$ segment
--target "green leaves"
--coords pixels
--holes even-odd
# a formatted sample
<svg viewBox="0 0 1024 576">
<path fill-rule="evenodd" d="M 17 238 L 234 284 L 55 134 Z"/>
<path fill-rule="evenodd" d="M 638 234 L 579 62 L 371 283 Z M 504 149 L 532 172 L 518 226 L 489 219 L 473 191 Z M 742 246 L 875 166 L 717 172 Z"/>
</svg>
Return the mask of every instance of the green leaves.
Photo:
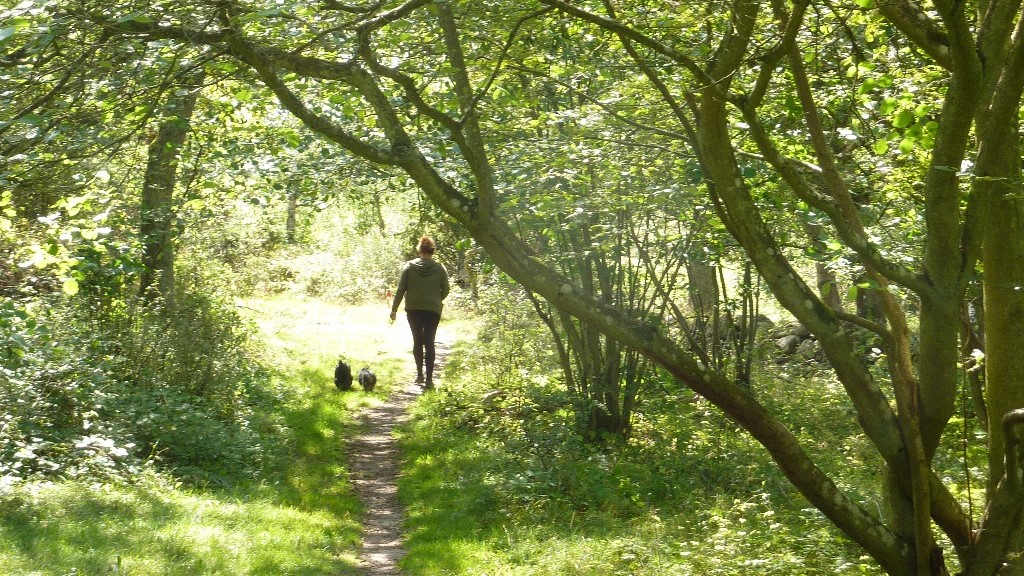
<svg viewBox="0 0 1024 576">
<path fill-rule="evenodd" d="M 30 30 L 36 22 L 30 17 L 39 13 L 41 9 L 34 8 L 32 3 L 21 2 L 18 7 L 13 10 L 5 12 L 0 12 L 0 16 L 3 20 L 4 26 L 0 28 L 0 46 L 8 40 L 14 37 L 20 32 Z"/>
<path fill-rule="evenodd" d="M 297 130 L 291 129 L 284 129 L 280 133 L 289 147 L 298 148 L 303 144 L 303 137 Z"/>
<path fill-rule="evenodd" d="M 859 291 L 872 290 L 876 290 L 881 287 L 873 279 L 868 281 L 854 283 L 848 288 L 846 296 L 849 301 L 856 301 Z"/>
<path fill-rule="evenodd" d="M 14 230 L 14 219 L 17 215 L 13 206 L 12 193 L 10 190 L 5 190 L 0 193 L 0 240 L 13 236 Z"/>
<path fill-rule="evenodd" d="M 892 125 L 896 128 L 905 128 L 911 125 L 916 119 L 914 113 L 904 108 L 895 114 L 892 121 Z"/>
<path fill-rule="evenodd" d="M 114 21 L 118 23 L 133 22 L 144 24 L 150 24 L 154 23 L 154 19 L 145 12 L 141 11 L 137 11 L 121 17 Z"/>
<path fill-rule="evenodd" d="M 235 91 L 233 95 L 235 101 L 239 103 L 247 103 L 253 101 L 253 93 L 249 88 L 243 87 Z"/>
<path fill-rule="evenodd" d="M 885 96 L 878 104 L 878 112 L 888 118 L 891 126 L 894 130 L 883 138 L 875 141 L 873 148 L 874 153 L 880 155 L 887 153 L 894 142 L 900 154 L 907 155 L 919 149 L 924 150 L 930 149 L 933 144 L 939 123 L 931 118 L 933 106 L 927 103 L 916 103 L 914 94 L 906 92 L 899 96 Z"/>
<path fill-rule="evenodd" d="M 274 8 L 270 9 L 267 9 L 250 12 L 238 17 L 238 21 L 243 22 L 254 22 L 282 15 L 285 12 L 280 8 Z"/>
<path fill-rule="evenodd" d="M 65 295 L 72 297 L 78 294 L 79 290 L 79 284 L 77 280 L 69 277 L 63 282 L 62 286 L 62 290 Z"/>
</svg>

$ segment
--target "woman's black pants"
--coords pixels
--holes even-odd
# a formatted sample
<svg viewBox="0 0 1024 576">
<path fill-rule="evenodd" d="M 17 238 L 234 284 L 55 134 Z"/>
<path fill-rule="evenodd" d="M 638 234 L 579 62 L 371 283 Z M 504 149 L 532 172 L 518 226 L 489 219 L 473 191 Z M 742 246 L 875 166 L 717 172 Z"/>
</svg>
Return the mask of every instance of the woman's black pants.
<svg viewBox="0 0 1024 576">
<path fill-rule="evenodd" d="M 435 338 L 440 319 L 440 314 L 426 310 L 407 310 L 406 313 L 413 337 L 413 353 L 417 368 L 417 376 L 424 376 L 424 362 L 426 366 L 426 382 L 432 382 L 433 371 L 435 360 Z"/>
</svg>

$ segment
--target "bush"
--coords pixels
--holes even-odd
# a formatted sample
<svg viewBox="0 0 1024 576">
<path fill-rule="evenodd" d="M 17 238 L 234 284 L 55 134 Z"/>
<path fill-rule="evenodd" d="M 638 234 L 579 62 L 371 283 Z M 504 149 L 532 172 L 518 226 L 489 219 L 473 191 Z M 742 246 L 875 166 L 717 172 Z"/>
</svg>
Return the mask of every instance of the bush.
<svg viewBox="0 0 1024 576">
<path fill-rule="evenodd" d="M 19 343 L 15 353 L 7 355 L 0 380 L 0 411 L 3 415 L 0 437 L 0 483 L 9 484 L 35 476 L 74 475 L 84 472 L 103 474 L 118 474 L 141 462 L 129 454 L 130 441 L 119 437 L 98 418 L 97 408 L 100 398 L 116 385 L 102 365 L 90 362 L 88 350 L 94 343 L 78 332 L 79 325 L 68 307 L 49 297 L 43 312 L 32 313 L 24 309 L 14 317 L 19 321 L 2 323 L 3 340 Z"/>
<path fill-rule="evenodd" d="M 477 388 L 504 391 L 528 390 L 533 382 L 554 391 L 560 390 L 560 366 L 547 328 L 543 326 L 523 291 L 506 279 L 500 279 L 501 284 L 482 291 L 477 304 L 481 321 L 478 338 L 471 351 L 451 356 L 446 363 L 446 373 L 467 382 L 473 382 Z"/>
<path fill-rule="evenodd" d="M 0 353 L 5 356 L 0 378 L 0 475 L 5 485 L 36 477 L 132 477 L 148 461 L 191 480 L 229 482 L 257 475 L 263 462 L 262 435 L 275 430 L 277 423 L 263 420 L 254 406 L 275 402 L 274 396 L 262 388 L 268 380 L 248 346 L 249 336 L 232 305 L 198 290 L 180 290 L 172 312 L 133 297 L 91 302 L 86 300 L 68 301 L 52 295 L 31 308 L 4 307 L 0 313 Z M 184 286 L 197 287 L 187 273 L 181 276 Z"/>
</svg>

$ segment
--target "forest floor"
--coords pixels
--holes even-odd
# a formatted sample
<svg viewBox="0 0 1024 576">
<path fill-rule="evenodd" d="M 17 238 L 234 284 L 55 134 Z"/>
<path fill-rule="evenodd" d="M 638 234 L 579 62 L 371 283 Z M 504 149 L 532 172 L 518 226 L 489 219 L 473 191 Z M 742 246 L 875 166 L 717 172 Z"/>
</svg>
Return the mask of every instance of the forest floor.
<svg viewBox="0 0 1024 576">
<path fill-rule="evenodd" d="M 408 420 L 407 408 L 423 390 L 421 386 L 410 381 L 390 394 L 382 405 L 362 408 L 356 419 L 359 423 L 358 431 L 346 444 L 347 463 L 354 491 L 363 506 L 362 524 L 363 528 L 362 547 L 359 555 L 361 564 L 368 576 L 397 576 L 403 574 L 398 563 L 405 554 L 402 532 L 403 509 L 397 495 L 397 484 L 400 471 L 400 452 L 394 434 L 395 428 Z M 435 377 L 439 380 L 450 344 L 443 329 L 438 335 Z"/>
</svg>

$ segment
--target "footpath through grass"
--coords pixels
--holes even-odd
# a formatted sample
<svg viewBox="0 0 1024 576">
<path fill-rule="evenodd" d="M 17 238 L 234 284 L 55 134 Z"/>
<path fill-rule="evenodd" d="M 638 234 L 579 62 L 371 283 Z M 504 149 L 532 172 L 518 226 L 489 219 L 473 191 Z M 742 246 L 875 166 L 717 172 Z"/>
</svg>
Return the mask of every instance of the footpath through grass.
<svg viewBox="0 0 1024 576">
<path fill-rule="evenodd" d="M 648 576 L 761 574 L 766 576 L 879 574 L 878 569 L 794 492 L 756 444 L 688 391 L 665 384 L 660 401 L 638 417 L 632 443 L 609 450 L 585 443 L 573 432 L 571 407 L 536 334 L 516 325 L 523 317 L 504 314 L 489 323 L 448 313 L 438 338 L 453 344 L 437 390 L 413 404 L 414 419 L 400 430 L 404 456 L 398 494 L 405 507 L 405 556 L 400 563 L 405 576 Z M 245 302 L 243 309 L 264 339 L 270 373 L 263 452 L 272 456 L 257 478 L 231 478 L 201 486 L 176 480 L 165 472 L 149 471 L 133 483 L 98 479 L 26 484 L 0 492 L 0 575 L 290 575 L 357 576 L 361 508 L 348 481 L 344 451 L 358 408 L 379 403 L 413 378 L 406 323 L 387 324 L 387 306 L 338 307 L 319 302 L 278 298 Z M 836 429 L 845 407 L 819 394 L 794 394 L 765 380 L 762 393 L 805 422 L 798 429 L 845 450 L 823 449 L 829 467 L 856 456 L 857 432 Z M 333 368 L 340 354 L 356 369 L 368 365 L 379 375 L 376 391 L 339 393 L 333 387 Z M 878 468 L 864 464 L 845 476 L 855 492 L 859 474 Z"/>
<path fill-rule="evenodd" d="M 125 574 L 144 575 L 357 575 L 360 506 L 353 496 L 343 461 L 344 435 L 358 407 L 382 401 L 400 378 L 408 380 L 407 336 L 399 322 L 389 327 L 385 304 L 352 308 L 284 298 L 245 302 L 245 315 L 258 325 L 268 348 L 266 361 L 273 376 L 268 385 L 277 399 L 265 449 L 278 455 L 260 479 L 234 479 L 221 485 L 193 486 L 154 471 L 143 473 L 136 482 L 89 480 L 35 483 L 6 490 L 0 501 L 0 573 L 7 575 Z M 333 368 L 340 353 L 355 367 L 370 366 L 378 376 L 378 388 L 370 395 L 357 389 L 342 395 L 333 388 Z"/>
</svg>

